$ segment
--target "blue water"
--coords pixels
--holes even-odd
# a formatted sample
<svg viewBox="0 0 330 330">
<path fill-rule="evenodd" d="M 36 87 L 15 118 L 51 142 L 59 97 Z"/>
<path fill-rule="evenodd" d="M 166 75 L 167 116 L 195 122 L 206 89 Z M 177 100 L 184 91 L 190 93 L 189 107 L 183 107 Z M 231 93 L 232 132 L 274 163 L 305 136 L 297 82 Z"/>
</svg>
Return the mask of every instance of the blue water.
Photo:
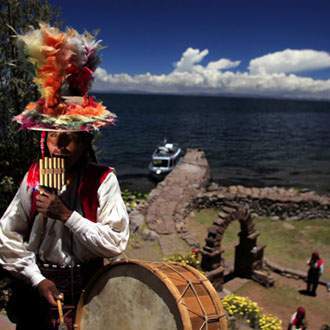
<svg viewBox="0 0 330 330">
<path fill-rule="evenodd" d="M 98 156 L 100 161 L 115 167 L 122 185 L 130 189 L 147 191 L 154 185 L 147 178 L 147 169 L 150 157 L 156 145 L 165 137 L 170 141 L 179 143 L 183 148 L 194 147 L 202 148 L 205 152 L 211 168 L 212 178 L 223 185 L 238 184 L 249 186 L 291 186 L 325 192 L 330 192 L 330 102 L 300 101 L 242 98 L 153 95 L 100 94 L 96 97 L 101 100 L 120 117 L 116 126 L 103 130 L 97 144 L 101 152 Z"/>
</svg>

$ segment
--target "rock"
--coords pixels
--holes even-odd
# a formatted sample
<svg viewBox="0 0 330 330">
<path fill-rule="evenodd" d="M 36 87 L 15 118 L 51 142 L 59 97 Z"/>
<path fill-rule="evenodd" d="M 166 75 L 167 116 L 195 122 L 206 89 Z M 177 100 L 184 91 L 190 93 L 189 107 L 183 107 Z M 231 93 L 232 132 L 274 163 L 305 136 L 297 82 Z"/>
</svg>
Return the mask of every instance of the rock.
<svg viewBox="0 0 330 330">
<path fill-rule="evenodd" d="M 271 219 L 273 221 L 279 221 L 280 219 L 280 217 L 278 216 L 272 216 Z"/>
<path fill-rule="evenodd" d="M 141 248 L 142 245 L 141 242 L 135 240 L 131 240 L 131 243 L 130 244 L 133 249 L 137 249 Z"/>
<path fill-rule="evenodd" d="M 221 211 L 218 213 L 218 217 L 222 219 L 226 219 L 228 217 L 228 213 L 226 213 Z"/>
<path fill-rule="evenodd" d="M 213 182 L 207 187 L 207 191 L 210 192 L 217 191 L 219 189 L 219 185 L 217 183 Z"/>
<path fill-rule="evenodd" d="M 229 186 L 228 191 L 229 193 L 233 195 L 237 194 L 238 191 L 236 186 Z"/>
<path fill-rule="evenodd" d="M 199 244 L 195 238 L 189 233 L 186 233 L 181 236 L 187 243 L 189 245 L 193 247 L 198 246 L 196 245 L 200 245 Z"/>
<path fill-rule="evenodd" d="M 144 216 L 139 212 L 135 210 L 131 212 L 129 216 L 130 222 L 130 229 L 133 233 L 139 230 L 139 229 L 145 222 Z"/>
<path fill-rule="evenodd" d="M 143 240 L 147 240 L 154 241 L 159 239 L 159 235 L 154 231 L 151 230 L 147 228 L 146 228 L 142 230 L 141 235 L 141 236 Z"/>
<path fill-rule="evenodd" d="M 252 191 L 251 188 L 246 187 L 245 189 L 245 193 L 247 196 L 251 196 L 252 195 Z"/>
<path fill-rule="evenodd" d="M 254 199 L 255 198 L 259 197 L 260 193 L 258 188 L 251 188 L 251 195 Z"/>
<path fill-rule="evenodd" d="M 182 222 L 178 222 L 175 224 L 175 228 L 178 233 L 185 232 L 188 230 L 185 228 L 185 224 Z"/>
<path fill-rule="evenodd" d="M 240 195 L 245 195 L 245 188 L 243 186 L 239 185 L 235 188 L 237 188 L 237 193 Z"/>
</svg>

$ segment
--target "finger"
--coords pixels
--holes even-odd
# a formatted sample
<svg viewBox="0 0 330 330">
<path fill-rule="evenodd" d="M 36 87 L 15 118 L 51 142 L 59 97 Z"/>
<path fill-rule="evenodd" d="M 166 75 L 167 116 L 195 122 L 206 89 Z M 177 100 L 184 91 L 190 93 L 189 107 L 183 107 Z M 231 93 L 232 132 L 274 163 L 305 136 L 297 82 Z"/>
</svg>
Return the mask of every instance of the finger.
<svg viewBox="0 0 330 330">
<path fill-rule="evenodd" d="M 64 299 L 64 294 L 63 293 L 59 293 L 56 297 L 56 299 L 58 299 L 62 301 L 63 303 Z"/>
<path fill-rule="evenodd" d="M 56 299 L 60 299 L 61 298 L 57 298 L 62 295 L 64 295 L 59 291 L 58 291 L 57 287 L 54 285 L 55 286 L 51 287 L 51 291 L 52 293 L 54 298 Z"/>
<path fill-rule="evenodd" d="M 54 296 L 52 292 L 48 291 L 47 295 L 46 296 L 47 301 L 52 305 L 55 306 L 57 306 L 57 304 Z"/>
</svg>

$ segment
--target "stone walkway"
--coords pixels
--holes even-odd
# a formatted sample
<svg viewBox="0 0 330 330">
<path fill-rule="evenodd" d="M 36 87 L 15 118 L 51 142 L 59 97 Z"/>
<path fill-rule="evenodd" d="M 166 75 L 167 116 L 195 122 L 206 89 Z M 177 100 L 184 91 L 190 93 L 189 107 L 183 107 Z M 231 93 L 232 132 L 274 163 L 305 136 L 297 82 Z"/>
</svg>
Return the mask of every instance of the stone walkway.
<svg viewBox="0 0 330 330">
<path fill-rule="evenodd" d="M 201 190 L 207 183 L 209 179 L 209 168 L 207 160 L 203 151 L 196 149 L 188 149 L 186 154 L 179 165 L 151 192 L 148 202 L 148 208 L 146 216 L 146 221 L 150 229 L 154 230 L 159 234 L 172 234 L 175 232 L 185 231 L 183 222 L 185 214 L 185 206 L 195 197 L 199 194 Z"/>
<path fill-rule="evenodd" d="M 206 158 L 204 152 L 198 149 L 188 149 L 185 155 L 181 161 L 171 173 L 151 192 L 144 208 L 136 211 L 131 219 L 133 226 L 141 226 L 141 218 L 142 216 L 149 229 L 153 231 L 159 235 L 159 242 L 164 255 L 174 254 L 178 251 L 178 247 L 189 250 L 189 246 L 193 246 L 197 243 L 195 238 L 190 234 L 184 221 L 186 215 L 186 206 L 203 191 L 209 180 L 209 166 Z"/>
</svg>

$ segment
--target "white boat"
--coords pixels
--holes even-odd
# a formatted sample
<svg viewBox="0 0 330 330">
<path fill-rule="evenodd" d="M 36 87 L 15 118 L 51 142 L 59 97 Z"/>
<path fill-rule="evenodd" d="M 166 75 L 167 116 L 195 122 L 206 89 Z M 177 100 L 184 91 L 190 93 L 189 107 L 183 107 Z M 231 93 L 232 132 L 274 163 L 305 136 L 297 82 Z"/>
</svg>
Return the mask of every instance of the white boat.
<svg viewBox="0 0 330 330">
<path fill-rule="evenodd" d="M 168 143 L 165 139 L 164 142 L 156 148 L 152 155 L 152 160 L 149 165 L 149 172 L 151 176 L 155 179 L 159 180 L 163 179 L 166 175 L 172 171 L 177 164 L 180 159 L 182 155 L 182 151 L 178 144 L 174 143 Z"/>
</svg>

